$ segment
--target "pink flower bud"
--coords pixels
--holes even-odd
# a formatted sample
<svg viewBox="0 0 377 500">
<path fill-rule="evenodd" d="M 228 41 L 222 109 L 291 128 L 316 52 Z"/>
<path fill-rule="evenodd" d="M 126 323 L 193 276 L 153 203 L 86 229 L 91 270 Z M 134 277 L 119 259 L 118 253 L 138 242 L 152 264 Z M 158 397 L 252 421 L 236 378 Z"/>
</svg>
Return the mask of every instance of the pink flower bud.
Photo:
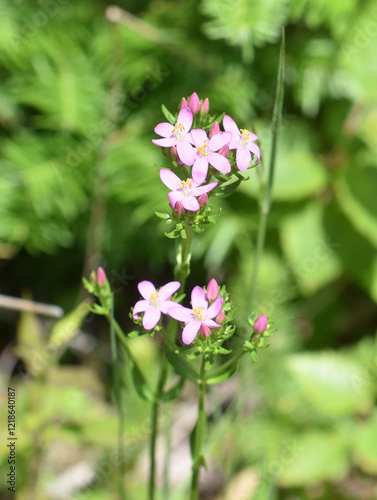
<svg viewBox="0 0 377 500">
<path fill-rule="evenodd" d="M 219 123 L 215 121 L 212 126 L 209 133 L 209 137 L 210 139 L 216 134 L 220 132 L 220 128 Z"/>
<path fill-rule="evenodd" d="M 180 109 L 184 109 L 182 108 L 187 107 L 188 103 L 187 105 L 187 101 L 184 97 L 181 99 L 180 108 Z"/>
<path fill-rule="evenodd" d="M 197 93 L 194 92 L 190 97 L 188 102 L 188 106 L 194 115 L 198 113 L 200 109 L 200 101 L 198 96 Z"/>
<path fill-rule="evenodd" d="M 208 98 L 205 98 L 201 106 L 201 115 L 204 115 L 208 113 L 209 111 L 209 102 Z"/>
<path fill-rule="evenodd" d="M 180 216 L 181 215 L 183 214 L 184 210 L 184 208 L 182 202 L 178 201 L 175 204 L 174 209 L 175 213 Z"/>
<path fill-rule="evenodd" d="M 207 296 L 208 300 L 212 302 L 213 301 L 216 299 L 219 293 L 219 287 L 215 279 L 211 279 L 207 286 Z"/>
<path fill-rule="evenodd" d="M 198 199 L 198 202 L 200 206 L 206 206 L 208 202 L 208 195 L 205 193 L 204 193 L 200 195 Z"/>
<path fill-rule="evenodd" d="M 201 323 L 200 328 L 200 334 L 202 338 L 208 338 L 210 336 L 211 332 L 209 327 L 203 323 Z"/>
<path fill-rule="evenodd" d="M 99 267 L 97 271 L 97 281 L 98 285 L 102 287 L 106 284 L 107 278 L 106 279 L 106 274 L 102 267 Z"/>
<path fill-rule="evenodd" d="M 176 146 L 172 146 L 170 149 L 171 156 L 173 160 L 177 160 L 178 159 L 178 155 Z"/>
<path fill-rule="evenodd" d="M 217 316 L 215 320 L 217 323 L 222 325 L 225 321 L 226 316 L 224 311 L 222 309 Z"/>
<path fill-rule="evenodd" d="M 268 320 L 265 314 L 259 316 L 256 320 L 253 327 L 254 331 L 255 332 L 259 334 L 264 332 L 267 328 L 268 324 Z"/>
<path fill-rule="evenodd" d="M 221 148 L 220 149 L 218 152 L 218 153 L 227 158 L 227 157 L 229 153 L 229 145 L 227 144 L 225 145 Z"/>
</svg>

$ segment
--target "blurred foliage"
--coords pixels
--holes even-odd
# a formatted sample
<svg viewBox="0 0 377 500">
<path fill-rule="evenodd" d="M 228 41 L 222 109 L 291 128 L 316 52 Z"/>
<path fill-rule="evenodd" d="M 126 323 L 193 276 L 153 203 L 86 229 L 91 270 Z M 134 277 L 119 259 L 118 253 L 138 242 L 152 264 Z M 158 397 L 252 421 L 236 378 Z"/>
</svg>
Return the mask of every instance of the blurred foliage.
<svg viewBox="0 0 377 500">
<path fill-rule="evenodd" d="M 135 280 L 150 279 L 162 283 L 171 278 L 172 243 L 163 237 L 166 225 L 153 214 L 167 207 L 166 190 L 158 179 L 158 166 L 166 165 L 158 148 L 152 146 L 153 127 L 162 120 L 161 103 L 175 111 L 181 97 L 196 91 L 202 99 L 208 95 L 212 109 L 229 113 L 242 127 L 253 128 L 260 138 L 263 164 L 267 164 L 271 139 L 270 123 L 276 79 L 280 26 L 286 25 L 286 105 L 279 147 L 274 196 L 258 293 L 260 310 L 272 316 L 280 332 L 258 367 L 243 366 L 244 401 L 254 400 L 254 414 L 242 412 L 234 428 L 231 418 L 218 446 L 215 441 L 222 420 L 214 423 L 212 452 L 219 465 L 227 459 L 227 479 L 251 467 L 261 478 L 253 498 L 376 499 L 372 477 L 377 473 L 376 396 L 377 353 L 374 337 L 377 321 L 377 105 L 376 92 L 377 8 L 374 1 L 250 0 L 121 1 L 118 5 L 137 17 L 123 16 L 120 24 L 107 20 L 105 1 L 86 2 L 0 0 L 0 223 L 1 293 L 20 295 L 28 287 L 37 299 L 56 302 L 73 309 L 83 271 L 101 262 L 116 290 L 119 313 L 125 317 L 135 295 Z M 46 484 L 67 466 L 90 457 L 98 468 L 107 460 L 115 438 L 115 418 L 105 399 L 109 392 L 98 379 L 105 377 L 106 359 L 99 350 L 84 358 L 61 352 L 43 376 L 32 373 L 30 346 L 41 354 L 50 346 L 35 317 L 20 318 L 16 352 L 31 378 L 27 384 L 17 372 L 20 443 L 19 454 L 20 499 L 31 486 L 41 499 L 48 498 Z M 249 313 L 249 287 L 253 266 L 259 195 L 262 189 L 260 170 L 254 169 L 238 191 L 224 200 L 219 222 L 195 240 L 191 284 L 204 283 L 207 275 L 227 284 L 233 301 L 239 305 L 239 331 L 242 336 L 242 321 Z M 132 394 L 132 408 L 127 410 L 130 430 L 146 415 L 146 407 Z M 111 498 L 111 474 L 91 490 L 91 499 Z M 128 468 L 131 472 L 147 438 L 145 433 L 130 454 Z M 47 461 L 62 441 L 68 443 L 67 459 Z M 131 474 L 129 498 L 142 498 L 144 491 Z M 149 345 L 151 375 L 157 362 L 156 347 Z M 275 497 L 268 497 L 270 484 L 277 482 Z M 13 318 L 6 317 L 8 332 L 13 328 Z M 89 323 L 83 330 L 97 333 Z M 119 11 L 108 11 L 111 20 Z"/>
</svg>

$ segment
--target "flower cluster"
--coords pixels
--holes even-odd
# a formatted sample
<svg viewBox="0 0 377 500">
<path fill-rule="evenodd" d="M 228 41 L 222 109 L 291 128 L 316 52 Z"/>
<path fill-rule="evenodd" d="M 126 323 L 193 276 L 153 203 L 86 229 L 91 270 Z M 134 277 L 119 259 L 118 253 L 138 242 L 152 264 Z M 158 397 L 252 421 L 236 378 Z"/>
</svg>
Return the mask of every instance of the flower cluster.
<svg viewBox="0 0 377 500">
<path fill-rule="evenodd" d="M 201 103 L 197 94 L 193 92 L 188 101 L 183 97 L 180 106 L 180 110 L 174 124 L 166 122 L 158 124 L 153 131 L 162 138 L 152 140 L 153 144 L 165 148 L 171 148 L 171 157 L 176 159 L 178 166 L 182 166 L 182 171 L 187 173 L 189 166 L 192 175 L 183 180 L 165 168 L 160 171 L 160 179 L 171 191 L 169 198 L 170 205 L 177 214 L 181 215 L 184 209 L 190 212 L 198 211 L 200 207 L 206 203 L 202 203 L 196 198 L 208 193 L 217 186 L 219 182 L 214 182 L 204 185 L 212 176 L 232 174 L 232 163 L 235 170 L 244 171 L 249 168 L 254 157 L 256 165 L 260 158 L 260 151 L 255 142 L 258 138 L 255 134 L 245 129 L 240 129 L 230 116 L 225 115 L 222 121 L 224 131 L 220 130 L 219 122 L 214 119 L 208 123 L 209 102 L 207 98 Z M 197 124 L 200 128 L 193 128 L 193 124 Z M 209 130 L 208 136 L 205 129 Z"/>
<path fill-rule="evenodd" d="M 157 291 L 154 285 L 148 281 L 143 281 L 139 283 L 138 288 L 143 300 L 138 301 L 135 305 L 132 312 L 133 319 L 137 322 L 139 313 L 144 312 L 142 323 L 145 330 L 151 330 L 155 328 L 161 319 L 161 313 L 165 314 L 185 324 L 182 334 L 183 343 L 187 344 L 191 344 L 199 332 L 202 338 L 208 338 L 211 334 L 211 328 L 220 328 L 225 320 L 225 313 L 222 309 L 223 303 L 223 297 L 219 295 L 219 286 L 213 278 L 209 283 L 206 289 L 197 286 L 192 290 L 191 297 L 191 302 L 192 308 L 188 308 L 183 306 L 177 302 L 171 300 L 173 295 L 180 287 L 180 283 L 176 281 L 166 284 Z"/>
</svg>

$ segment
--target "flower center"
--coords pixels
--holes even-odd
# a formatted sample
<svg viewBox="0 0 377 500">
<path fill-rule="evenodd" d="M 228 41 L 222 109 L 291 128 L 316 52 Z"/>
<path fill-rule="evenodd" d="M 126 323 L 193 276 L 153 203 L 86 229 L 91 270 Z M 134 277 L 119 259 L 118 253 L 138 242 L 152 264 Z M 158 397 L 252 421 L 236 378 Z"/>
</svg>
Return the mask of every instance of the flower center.
<svg viewBox="0 0 377 500">
<path fill-rule="evenodd" d="M 205 311 L 204 307 L 200 306 L 197 306 L 199 307 L 193 309 L 193 313 L 197 320 L 198 319 L 200 321 L 204 321 L 205 317 Z"/>
<path fill-rule="evenodd" d="M 205 140 L 202 145 L 197 148 L 199 152 L 202 157 L 207 157 L 209 154 L 210 153 L 209 148 L 209 140 Z"/>
<path fill-rule="evenodd" d="M 158 307 L 160 303 L 159 300 L 158 292 L 157 291 L 152 293 L 150 298 L 150 302 L 153 307 Z"/>
<path fill-rule="evenodd" d="M 191 191 L 193 187 L 193 180 L 190 178 L 185 181 L 182 181 L 179 185 L 182 190 L 183 194 L 183 195 L 187 196 L 191 194 Z"/>
<path fill-rule="evenodd" d="M 247 143 L 250 137 L 250 132 L 246 129 L 240 129 L 241 133 L 240 143 L 239 141 L 240 146 L 246 146 Z"/>
<path fill-rule="evenodd" d="M 178 142 L 179 141 L 183 141 L 185 136 L 185 130 L 184 126 L 180 123 L 177 122 L 174 127 L 172 132 L 175 136 Z"/>
</svg>

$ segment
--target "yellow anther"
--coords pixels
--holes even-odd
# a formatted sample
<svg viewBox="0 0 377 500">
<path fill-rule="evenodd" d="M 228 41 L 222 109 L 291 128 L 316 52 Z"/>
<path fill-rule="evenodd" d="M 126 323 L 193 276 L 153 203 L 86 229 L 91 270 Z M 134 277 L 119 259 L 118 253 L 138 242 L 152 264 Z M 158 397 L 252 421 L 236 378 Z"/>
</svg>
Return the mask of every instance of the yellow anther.
<svg viewBox="0 0 377 500">
<path fill-rule="evenodd" d="M 185 187 L 192 188 L 193 186 L 193 180 L 191 179 L 187 179 L 186 181 L 183 181 L 178 185 L 183 189 L 187 188 Z"/>
<path fill-rule="evenodd" d="M 158 293 L 157 291 L 152 293 L 150 298 L 150 302 L 156 302 L 158 299 Z"/>
<path fill-rule="evenodd" d="M 198 150 L 201 155 L 204 155 L 209 152 L 208 151 L 209 141 L 207 140 L 200 146 L 198 146 Z"/>
<path fill-rule="evenodd" d="M 240 129 L 243 141 L 244 140 L 248 140 L 250 136 L 250 132 L 248 130 L 244 129 Z"/>
<path fill-rule="evenodd" d="M 174 127 L 172 133 L 175 135 L 182 133 L 184 133 L 185 129 L 184 129 L 183 125 L 177 122 Z"/>
<path fill-rule="evenodd" d="M 204 318 L 203 312 L 204 308 L 201 306 L 199 306 L 193 309 L 193 313 L 196 318 L 200 320 L 203 320 Z"/>
</svg>

